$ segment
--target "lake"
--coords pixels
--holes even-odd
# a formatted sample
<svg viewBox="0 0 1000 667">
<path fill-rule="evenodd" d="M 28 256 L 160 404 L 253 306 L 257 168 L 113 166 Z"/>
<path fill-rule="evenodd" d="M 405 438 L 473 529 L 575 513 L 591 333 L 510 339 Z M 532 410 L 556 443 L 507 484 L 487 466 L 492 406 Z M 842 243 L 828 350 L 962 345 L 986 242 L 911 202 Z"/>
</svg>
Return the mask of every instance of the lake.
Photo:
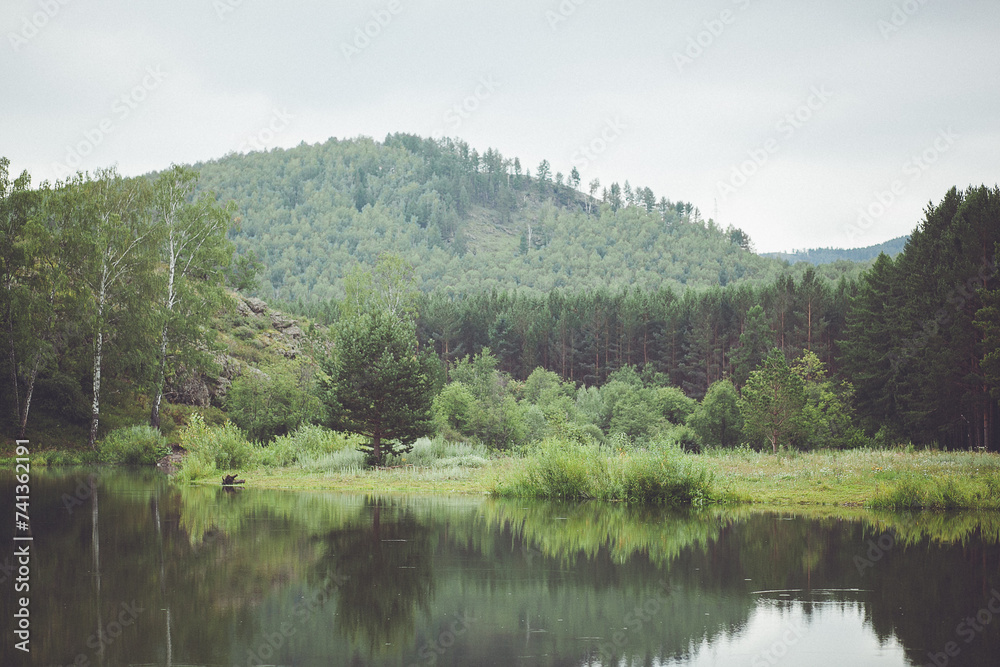
<svg viewBox="0 0 1000 667">
<path fill-rule="evenodd" d="M 375 496 L 175 486 L 155 471 L 67 469 L 33 473 L 31 482 L 30 657 L 17 650 L 13 621 L 21 592 L 15 596 L 14 481 L 9 470 L 1 476 L 0 612 L 6 629 L 0 642 L 4 665 L 390 665 L 394 666 L 467 665 L 790 665 L 1000 665 L 1000 517 L 991 513 L 878 514 L 840 508 L 796 513 L 712 508 L 684 511 L 610 504 L 507 501 L 465 497 Z"/>
</svg>

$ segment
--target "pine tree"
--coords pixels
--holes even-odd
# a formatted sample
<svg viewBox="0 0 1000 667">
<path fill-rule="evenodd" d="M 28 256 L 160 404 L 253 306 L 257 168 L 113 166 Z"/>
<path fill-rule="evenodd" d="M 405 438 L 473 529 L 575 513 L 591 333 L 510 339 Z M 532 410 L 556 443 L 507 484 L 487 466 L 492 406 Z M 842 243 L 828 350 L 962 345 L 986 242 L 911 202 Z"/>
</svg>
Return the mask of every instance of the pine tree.
<svg viewBox="0 0 1000 667">
<path fill-rule="evenodd" d="M 365 436 L 369 441 L 361 448 L 367 452 L 369 465 L 384 465 L 387 456 L 409 452 L 417 438 L 428 435 L 433 431 L 431 407 L 433 395 L 428 357 L 418 354 L 416 335 L 412 323 L 377 310 L 346 319 L 337 328 L 334 353 L 322 364 L 326 376 L 321 382 L 332 428 Z"/>
</svg>

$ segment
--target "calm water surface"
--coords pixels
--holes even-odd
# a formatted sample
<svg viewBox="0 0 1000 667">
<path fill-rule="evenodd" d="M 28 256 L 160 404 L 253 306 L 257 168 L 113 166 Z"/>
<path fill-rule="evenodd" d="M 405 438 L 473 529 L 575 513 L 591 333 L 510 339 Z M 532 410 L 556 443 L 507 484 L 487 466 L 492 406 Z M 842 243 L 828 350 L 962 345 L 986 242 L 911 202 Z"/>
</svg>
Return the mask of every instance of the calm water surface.
<svg viewBox="0 0 1000 667">
<path fill-rule="evenodd" d="M 12 555 L 13 480 L 8 470 L 0 476 L 0 563 L 3 665 L 388 665 L 404 667 L 431 665 L 851 665 L 1000 665 L 1000 521 L 995 514 L 868 514 L 857 512 L 797 515 L 737 510 L 670 511 L 590 503 L 562 504 L 455 497 L 403 497 L 179 487 L 152 473 L 76 469 L 33 476 L 31 514 L 35 538 L 30 585 L 31 655 L 13 649 L 14 582 L 5 567 Z"/>
</svg>

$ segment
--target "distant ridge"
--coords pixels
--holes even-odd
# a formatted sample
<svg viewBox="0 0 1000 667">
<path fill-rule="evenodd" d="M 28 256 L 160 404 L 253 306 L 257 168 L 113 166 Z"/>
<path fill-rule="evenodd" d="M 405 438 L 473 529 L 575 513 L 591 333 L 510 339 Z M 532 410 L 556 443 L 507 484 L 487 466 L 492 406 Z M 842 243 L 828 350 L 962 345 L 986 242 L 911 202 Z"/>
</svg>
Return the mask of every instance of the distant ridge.
<svg viewBox="0 0 1000 667">
<path fill-rule="evenodd" d="M 902 252 L 909 237 L 908 235 L 892 239 L 883 243 L 862 248 L 847 249 L 833 248 L 827 248 L 803 250 L 790 253 L 779 252 L 761 253 L 762 257 L 784 260 L 792 264 L 799 262 L 806 262 L 816 265 L 833 263 L 839 260 L 846 260 L 856 262 L 866 262 L 876 258 L 879 254 L 884 253 L 892 257 Z"/>
</svg>

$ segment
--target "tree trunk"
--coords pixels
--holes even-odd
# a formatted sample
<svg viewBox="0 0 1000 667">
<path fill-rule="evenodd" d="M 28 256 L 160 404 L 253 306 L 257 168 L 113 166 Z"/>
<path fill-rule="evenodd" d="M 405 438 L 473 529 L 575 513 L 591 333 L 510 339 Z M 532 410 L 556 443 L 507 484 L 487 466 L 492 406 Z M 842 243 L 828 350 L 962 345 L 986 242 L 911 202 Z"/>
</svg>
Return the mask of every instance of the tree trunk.
<svg viewBox="0 0 1000 667">
<path fill-rule="evenodd" d="M 160 406 L 162 401 L 165 379 L 166 358 L 168 342 L 167 324 L 164 324 L 161 337 L 160 360 L 157 382 L 156 393 L 152 406 L 150 420 L 150 425 L 154 428 L 159 429 L 160 425 Z"/>
<path fill-rule="evenodd" d="M 97 627 L 98 637 L 103 632 L 101 592 L 101 574 L 99 550 L 99 514 L 97 480 L 92 475 L 89 482 L 92 495 L 92 554 L 95 579 L 97 610 Z M 105 642 L 101 642 L 97 650 L 98 664 L 103 664 Z"/>
<path fill-rule="evenodd" d="M 101 373 L 103 346 L 103 311 L 106 295 L 106 279 L 102 278 L 101 288 L 99 294 L 97 316 L 97 326 L 93 372 L 92 418 L 88 443 L 91 449 L 96 449 L 96 440 L 99 422 Z"/>
<path fill-rule="evenodd" d="M 96 338 L 94 363 L 93 370 L 94 374 L 93 381 L 92 412 L 89 440 L 89 447 L 96 450 L 96 440 L 99 423 L 101 371 L 103 340 L 103 333 L 99 331 Z"/>
<path fill-rule="evenodd" d="M 26 391 L 25 402 L 22 415 L 20 420 L 19 437 L 24 438 L 26 430 L 26 426 L 30 409 L 31 402 L 41 356 L 40 351 L 36 353 L 32 371 Z"/>
<path fill-rule="evenodd" d="M 26 430 L 26 426 L 30 410 L 31 401 L 41 359 L 41 349 L 37 349 L 28 386 L 27 385 L 26 392 L 25 403 L 20 423 L 20 437 L 24 438 Z M 50 292 L 49 304 L 51 309 L 48 323 L 46 329 L 46 336 L 51 336 L 52 328 L 55 316 L 54 307 L 55 289 L 53 288 Z"/>
<path fill-rule="evenodd" d="M 372 445 L 373 449 L 373 459 L 376 467 L 382 465 L 381 444 L 381 433 L 377 430 L 373 437 Z"/>
<path fill-rule="evenodd" d="M 152 407 L 150 419 L 150 425 L 154 428 L 160 429 L 160 408 L 165 380 L 166 358 L 167 354 L 169 318 L 176 301 L 175 289 L 177 258 L 177 250 L 172 230 L 169 240 L 169 269 L 168 273 L 166 311 L 161 337 L 161 343 L 158 374 L 156 387 L 157 391 Z"/>
<path fill-rule="evenodd" d="M 15 415 L 20 419 L 21 413 L 20 408 L 15 345 L 15 341 L 13 327 L 13 316 L 12 307 L 8 307 L 8 314 L 9 336 L 10 347 L 9 352 L 12 389 L 14 399 L 14 403 Z"/>
</svg>

